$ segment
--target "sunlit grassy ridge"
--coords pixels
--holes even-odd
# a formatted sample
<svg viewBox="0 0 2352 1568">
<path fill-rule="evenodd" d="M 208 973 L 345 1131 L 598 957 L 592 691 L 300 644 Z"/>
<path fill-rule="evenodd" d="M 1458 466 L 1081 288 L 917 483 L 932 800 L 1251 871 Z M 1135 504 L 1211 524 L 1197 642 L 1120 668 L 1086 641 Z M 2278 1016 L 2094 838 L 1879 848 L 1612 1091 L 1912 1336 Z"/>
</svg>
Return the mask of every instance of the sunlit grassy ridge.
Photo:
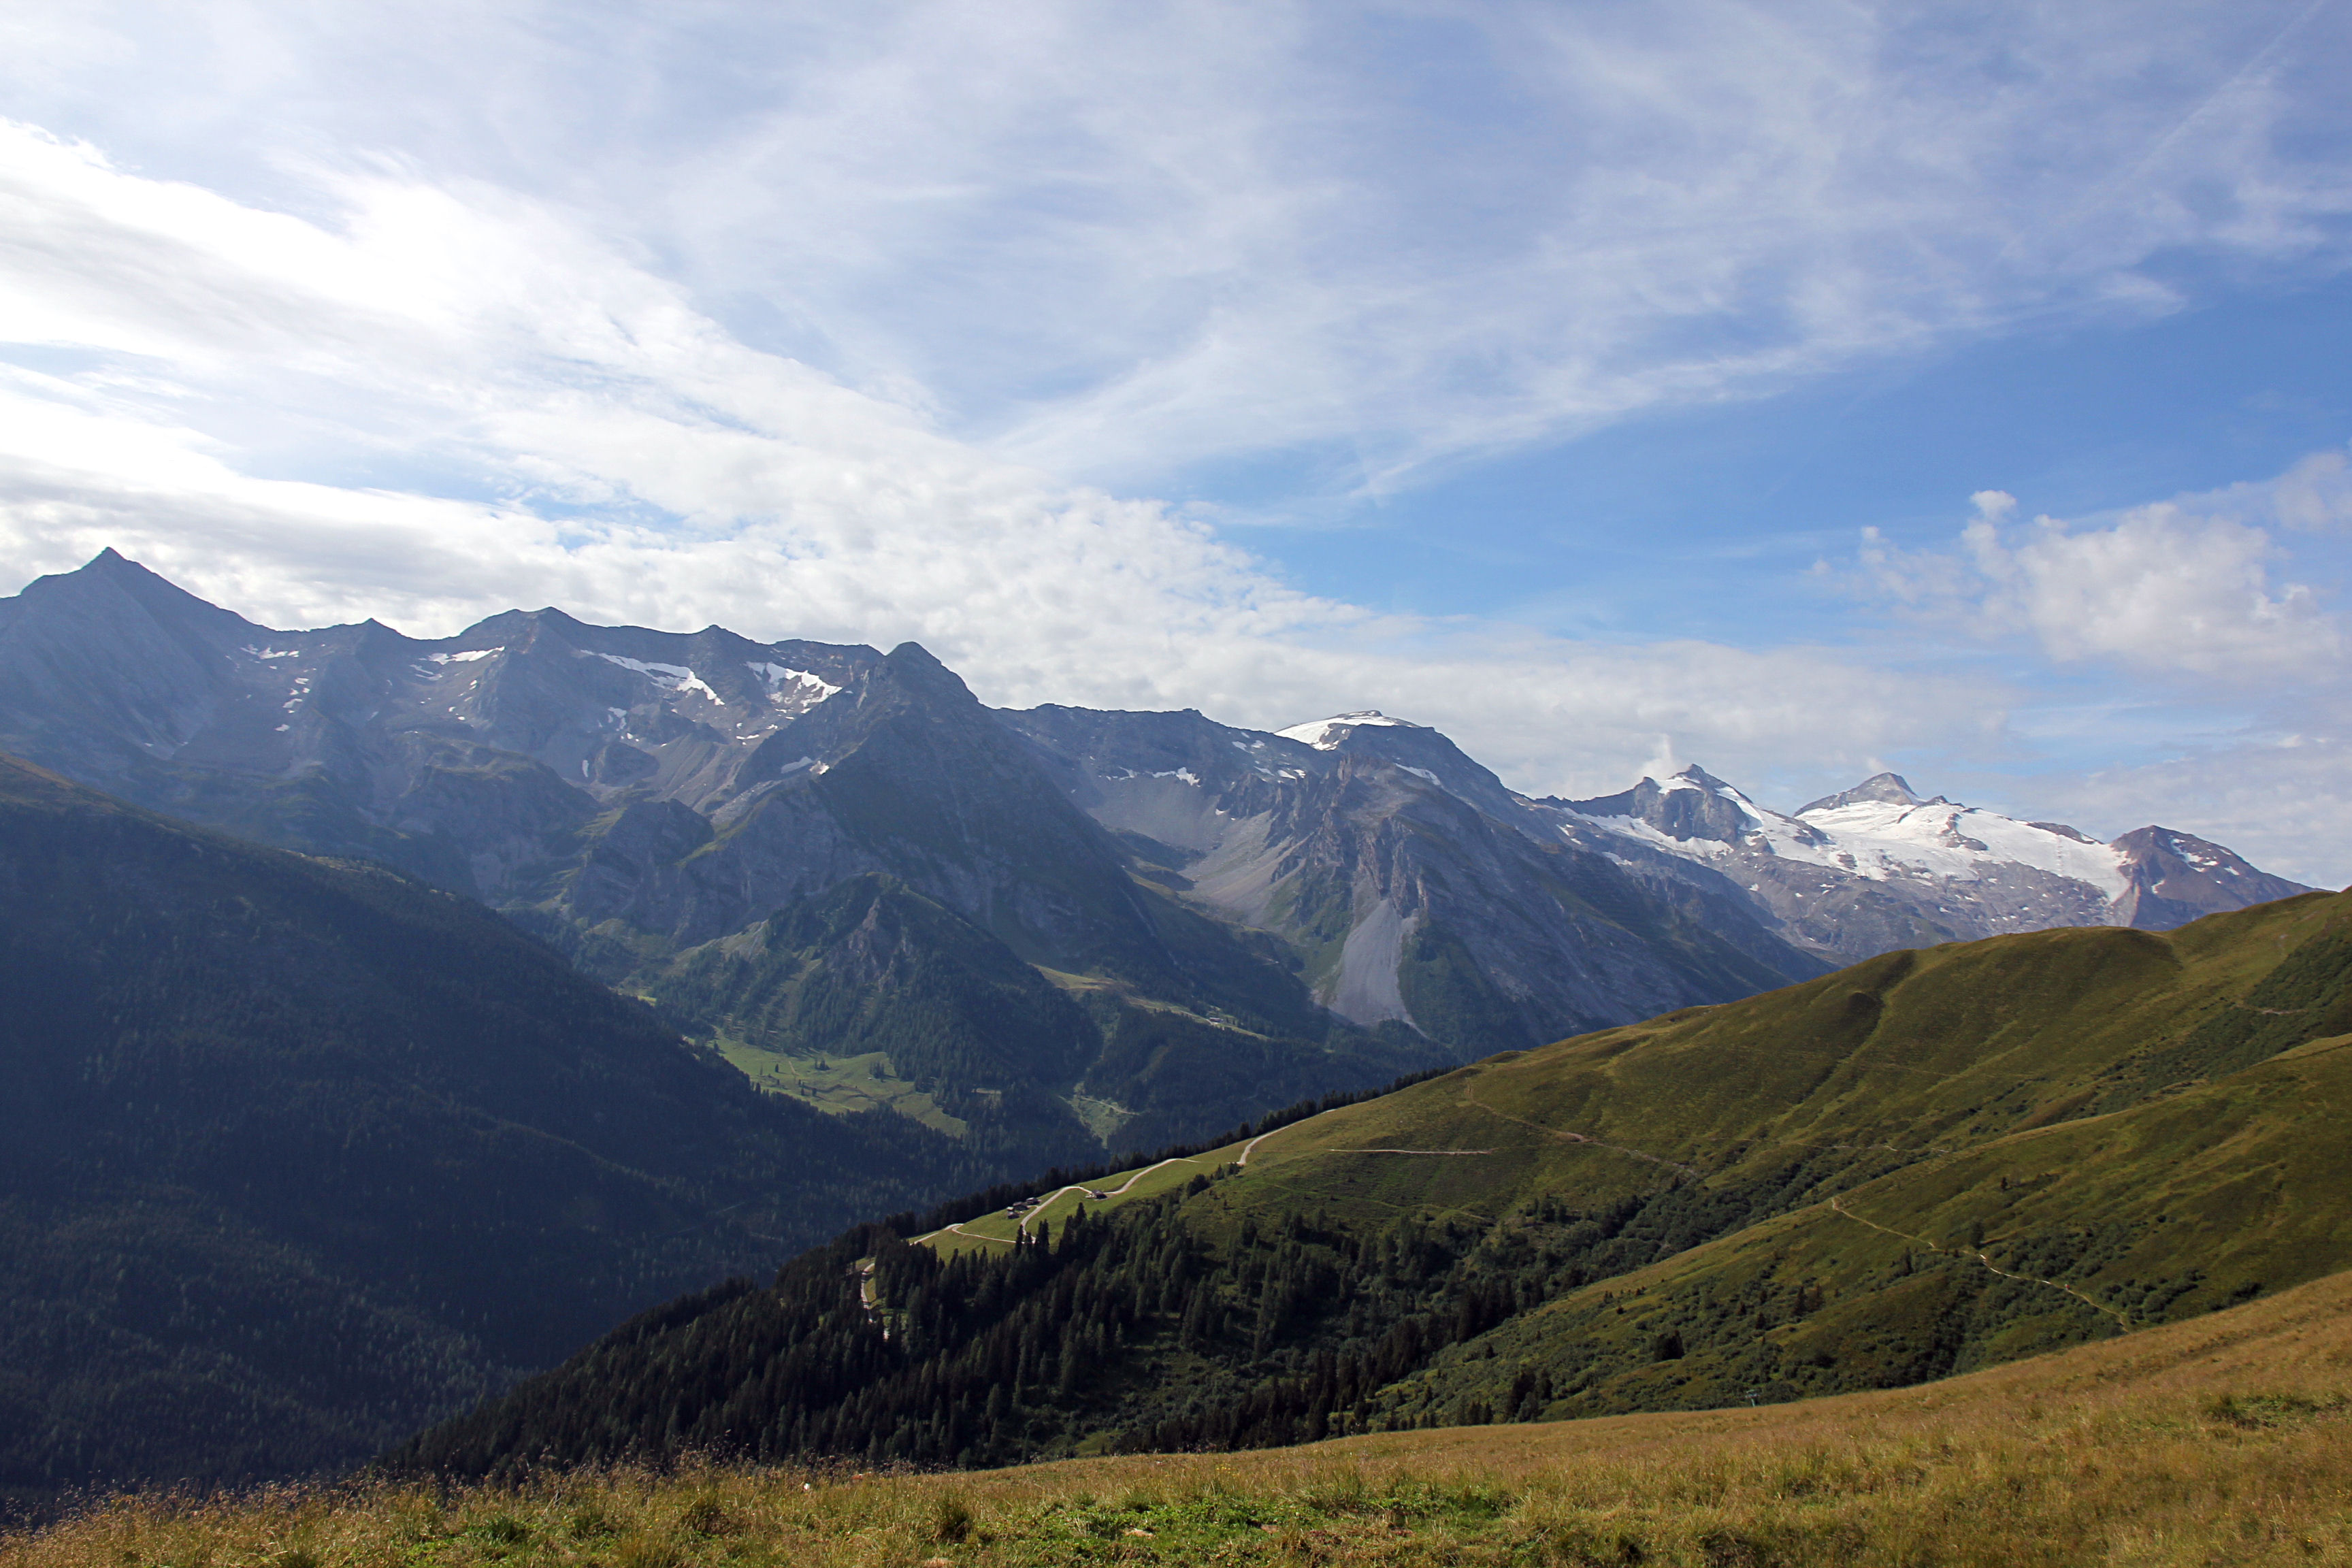
<svg viewBox="0 0 2352 1568">
<path fill-rule="evenodd" d="M 520 1487 L 383 1486 L 275 1491 L 242 1500 L 112 1500 L 46 1531 L 0 1540 L 0 1568 L 655 1568 L 1139 1563 L 1554 1563 L 1952 1565 L 2298 1563 L 2352 1561 L 2352 1281 L 2341 1274 L 2252 1305 L 1929 1385 L 1763 1407 L 1378 1435 L 1268 1453 L 1104 1458 L 964 1475 L 873 1476 L 687 1464 L 667 1474 L 630 1468 L 545 1474 Z"/>
<path fill-rule="evenodd" d="M 1186 1209 L 1208 1231 L 1305 1208 L 1360 1226 L 1409 1215 L 1489 1226 L 1481 1247 L 1503 1268 L 1560 1243 L 1547 1199 L 1580 1215 L 1681 1188 L 1692 1201 L 1758 1211 L 1709 1241 L 1570 1289 L 1436 1357 L 1381 1401 L 1389 1413 L 1438 1420 L 1699 1405 L 1915 1380 L 1925 1361 L 1957 1371 L 2219 1307 L 2352 1265 L 2352 900 L 2316 894 L 2207 921 L 2166 936 L 2111 930 L 2041 932 L 1881 957 L 1812 984 L 1502 1058 L 1281 1131 L 1259 1144 L 1246 1180 L 1220 1184 Z"/>
</svg>

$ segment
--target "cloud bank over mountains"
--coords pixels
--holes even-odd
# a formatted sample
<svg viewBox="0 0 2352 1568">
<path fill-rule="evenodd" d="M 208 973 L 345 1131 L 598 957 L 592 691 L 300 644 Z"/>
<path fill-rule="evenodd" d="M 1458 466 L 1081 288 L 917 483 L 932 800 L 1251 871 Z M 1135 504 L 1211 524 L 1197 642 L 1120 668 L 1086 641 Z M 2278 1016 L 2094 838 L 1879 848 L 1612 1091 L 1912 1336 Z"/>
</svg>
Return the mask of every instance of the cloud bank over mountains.
<svg viewBox="0 0 2352 1568">
<path fill-rule="evenodd" d="M 2344 627 L 2307 583 L 2274 581 L 2274 570 L 2290 559 L 2278 530 L 2340 534 L 2352 521 L 2352 486 L 2344 452 L 2315 453 L 2275 479 L 2134 507 L 2110 517 L 2072 523 L 2044 515 L 2018 527 L 2015 498 L 1998 490 L 1971 497 L 1976 516 L 1962 528 L 1955 550 L 1903 550 L 1868 530 L 1859 557 L 1874 588 L 1927 620 L 1950 623 L 1985 638 L 2024 637 L 2059 663 L 2104 660 L 2163 675 L 2235 679 L 2308 677 L 2343 654 Z"/>
<path fill-rule="evenodd" d="M 670 626 L 719 620 L 761 635 L 932 645 L 1001 704 L 1060 700 L 1110 706 L 1198 705 L 1255 724 L 1371 699 L 1444 712 L 1463 729 L 1534 731 L 1508 752 L 1520 763 L 1606 750 L 1638 757 L 1665 730 L 1769 744 L 1836 726 L 1882 747 L 1931 738 L 1905 716 L 1911 687 L 1822 653 L 1684 647 L 1614 649 L 1399 620 L 1289 590 L 1239 550 L 1163 505 L 1070 485 L 932 430 L 908 412 L 732 339 L 667 287 L 541 207 L 462 200 L 378 176 L 350 183 L 346 220 L 332 230 L 121 172 L 94 152 L 16 127 L 4 139 L 19 250 L 0 329 L 16 339 L 61 320 L 75 368 L 15 371 L 0 392 L 0 419 L 19 435 L 4 458 L 9 556 L 27 574 L 73 565 L 109 542 L 246 613 L 301 625 L 373 615 L 420 632 L 446 630 L 508 604 L 553 602 L 581 614 Z M 395 482 L 364 485 L 251 472 L 278 416 L 310 426 L 309 449 L 351 469 L 404 468 Z"/>
<path fill-rule="evenodd" d="M 2347 516 L 2341 451 L 2207 497 L 2117 496 L 2112 515 L 2024 523 L 1990 490 L 1943 549 L 1867 539 L 1827 567 L 1857 591 L 1793 610 L 1778 642 L 1595 645 L 1483 620 L 1400 617 L 1305 590 L 1249 552 L 1236 516 L 1343 507 L 1479 458 L 1655 410 L 1760 396 L 1813 376 L 2056 316 L 2142 316 L 2193 303 L 2208 274 L 2305 279 L 2341 268 L 2352 195 L 2340 19 L 2320 7 L 2017 7 L 1942 16 L 1714 3 L 1601 12 L 1505 5 L 1469 19 L 1413 7 L 881 7 L 848 22 L 826 8 L 268 7 L 99 7 L 7 23 L 0 157 L 0 540 L 15 585 L 114 545 L 215 601 L 281 624 L 374 616 L 428 634 L 517 603 L 614 620 L 934 647 L 994 703 L 1198 708 L 1253 726 L 1374 704 L 1443 725 L 1526 789 L 1591 795 L 1664 754 L 1802 794 L 1900 753 L 1989 783 L 2036 765 L 2042 670 L 2114 672 L 2091 702 L 2180 708 L 2179 747 L 2016 788 L 2110 830 L 2155 816 L 2312 880 L 2352 874 L 2336 747 L 2342 634 L 2325 568 Z M 2246 781 L 2245 756 L 2275 754 L 2272 798 Z"/>
</svg>

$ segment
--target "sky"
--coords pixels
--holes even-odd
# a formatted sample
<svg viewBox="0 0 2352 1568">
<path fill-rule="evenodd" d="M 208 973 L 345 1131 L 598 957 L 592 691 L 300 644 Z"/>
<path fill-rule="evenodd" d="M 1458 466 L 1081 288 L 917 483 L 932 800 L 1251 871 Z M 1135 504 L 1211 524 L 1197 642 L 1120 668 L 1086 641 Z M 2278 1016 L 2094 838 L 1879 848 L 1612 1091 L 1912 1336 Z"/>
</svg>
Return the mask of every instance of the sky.
<svg viewBox="0 0 2352 1568">
<path fill-rule="evenodd" d="M 1440 727 L 1523 791 L 1587 796 L 1695 761 L 1783 810 L 1888 767 L 1922 790 L 2109 836 L 2160 821 L 2314 884 L 2352 881 L 2352 685 L 2344 678 L 2352 531 L 2352 0 L 1871 5 L 1867 3 L 998 4 L 133 4 L 0 7 L 0 594 L 113 546 L 209 599 L 278 627 L 378 618 L 421 637 L 515 605 L 667 627 L 930 647 L 992 704 L 1177 708 L 1262 728 L 1368 706 Z"/>
</svg>

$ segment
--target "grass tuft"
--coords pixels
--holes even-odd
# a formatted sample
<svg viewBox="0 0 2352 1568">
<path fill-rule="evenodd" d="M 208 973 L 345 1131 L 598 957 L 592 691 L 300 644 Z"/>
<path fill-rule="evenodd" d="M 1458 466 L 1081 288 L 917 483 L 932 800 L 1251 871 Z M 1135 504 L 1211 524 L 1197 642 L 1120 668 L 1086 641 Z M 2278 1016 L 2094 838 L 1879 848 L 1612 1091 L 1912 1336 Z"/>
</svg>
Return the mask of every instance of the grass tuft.
<svg viewBox="0 0 2352 1568">
<path fill-rule="evenodd" d="M 956 1544 L 966 1541 L 972 1532 L 975 1516 L 961 1492 L 950 1490 L 939 1493 L 933 1502 L 930 1528 L 930 1538 L 940 1544 Z"/>
</svg>

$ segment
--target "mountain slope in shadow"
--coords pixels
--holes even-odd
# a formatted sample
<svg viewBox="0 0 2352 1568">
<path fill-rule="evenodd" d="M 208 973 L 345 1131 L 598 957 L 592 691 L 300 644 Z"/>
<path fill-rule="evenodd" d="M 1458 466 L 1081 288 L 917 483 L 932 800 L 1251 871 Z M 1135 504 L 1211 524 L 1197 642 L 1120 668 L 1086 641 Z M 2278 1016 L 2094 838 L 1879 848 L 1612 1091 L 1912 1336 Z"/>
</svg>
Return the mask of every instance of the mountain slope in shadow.
<svg viewBox="0 0 2352 1568">
<path fill-rule="evenodd" d="M 98 1482 L 241 1481 L 338 1468 L 566 1352 L 634 1310 L 734 1269 L 770 1266 L 855 1215 L 920 1198 L 973 1173 L 954 1145 L 899 1119 L 834 1118 L 751 1090 L 742 1077 L 477 904 L 380 867 L 260 848 L 126 805 L 15 759 L 0 760 L 0 1487 L 22 1498 Z"/>
</svg>

